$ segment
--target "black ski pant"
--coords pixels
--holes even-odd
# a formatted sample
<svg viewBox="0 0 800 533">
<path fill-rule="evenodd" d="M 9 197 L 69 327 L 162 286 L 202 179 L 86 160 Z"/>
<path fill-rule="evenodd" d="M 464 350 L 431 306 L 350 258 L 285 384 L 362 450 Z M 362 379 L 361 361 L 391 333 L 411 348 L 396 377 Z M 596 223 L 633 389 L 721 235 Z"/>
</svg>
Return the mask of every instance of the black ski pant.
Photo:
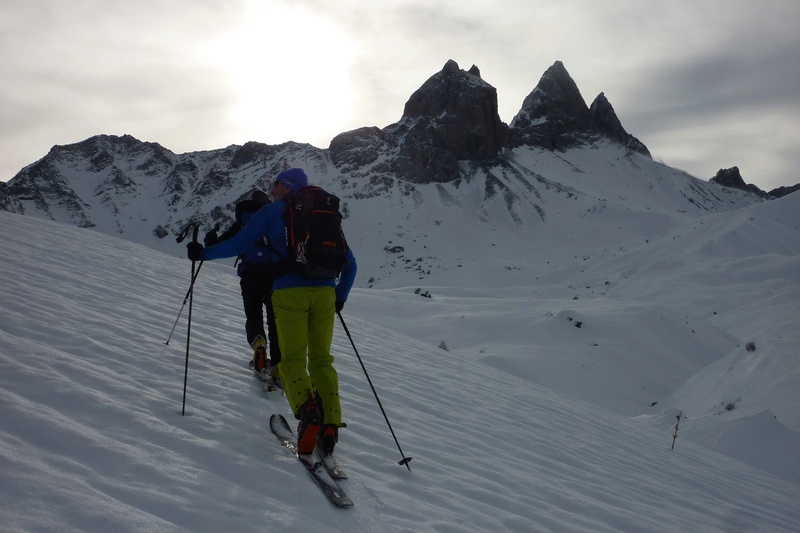
<svg viewBox="0 0 800 533">
<path fill-rule="evenodd" d="M 281 362 L 281 355 L 278 340 L 277 330 L 271 295 L 273 280 L 271 275 L 262 271 L 252 272 L 245 271 L 241 273 L 240 284 L 244 310 L 246 318 L 245 329 L 247 340 L 251 346 L 256 337 L 260 335 L 268 340 L 269 357 L 273 366 Z M 264 316 L 263 308 L 266 308 L 267 325 L 265 333 Z"/>
</svg>

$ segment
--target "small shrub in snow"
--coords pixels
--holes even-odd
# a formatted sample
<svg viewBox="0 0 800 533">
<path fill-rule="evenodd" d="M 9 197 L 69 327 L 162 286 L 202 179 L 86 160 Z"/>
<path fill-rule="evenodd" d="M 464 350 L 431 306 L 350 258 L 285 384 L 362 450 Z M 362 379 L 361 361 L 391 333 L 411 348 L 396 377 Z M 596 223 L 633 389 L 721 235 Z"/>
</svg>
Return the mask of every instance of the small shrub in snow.
<svg viewBox="0 0 800 533">
<path fill-rule="evenodd" d="M 737 403 L 742 401 L 742 397 L 740 397 L 733 401 L 724 401 L 719 404 L 722 408 L 716 413 L 719 415 L 723 414 L 726 411 L 732 411 L 737 408 Z"/>
</svg>

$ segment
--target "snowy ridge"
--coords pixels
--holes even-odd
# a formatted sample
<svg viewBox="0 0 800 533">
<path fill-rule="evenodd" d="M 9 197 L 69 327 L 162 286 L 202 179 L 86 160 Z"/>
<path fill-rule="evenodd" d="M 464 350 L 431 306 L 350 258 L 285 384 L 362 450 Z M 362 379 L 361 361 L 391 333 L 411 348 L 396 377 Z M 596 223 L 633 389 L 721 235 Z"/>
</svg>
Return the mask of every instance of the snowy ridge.
<svg viewBox="0 0 800 533">
<path fill-rule="evenodd" d="M 327 151 L 295 143 L 273 146 L 251 143 L 213 151 L 175 154 L 153 143 L 142 143 L 131 137 L 99 136 L 74 145 L 54 148 L 46 158 L 28 167 L 10 183 L 12 206 L 17 212 L 91 228 L 178 256 L 184 253 L 173 237 L 191 220 L 199 221 L 207 231 L 218 222 L 224 227 L 231 223 L 234 204 L 255 188 L 267 189 L 273 177 L 287 166 L 302 166 L 313 181 L 341 197 L 347 218 L 348 237 L 362 252 L 364 277 L 359 283 L 374 279 L 373 286 L 393 286 L 401 273 L 411 271 L 412 279 L 428 279 L 428 271 L 457 268 L 446 262 L 452 256 L 469 261 L 487 255 L 514 258 L 521 269 L 528 258 L 518 253 L 520 241 L 540 248 L 563 242 L 579 247 L 582 253 L 634 237 L 646 239 L 677 223 L 710 213 L 729 211 L 763 201 L 758 196 L 702 181 L 606 140 L 560 152 L 521 146 L 486 161 L 460 161 L 460 178 L 444 183 L 413 183 L 401 180 L 389 170 L 394 162 L 392 154 L 381 154 L 379 162 L 344 171 L 334 165 Z M 401 259 L 393 250 L 399 245 L 407 251 Z"/>
<path fill-rule="evenodd" d="M 237 279 L 226 261 L 204 264 L 195 292 L 186 417 L 180 416 L 185 350 L 185 314 L 169 347 L 163 345 L 188 286 L 189 262 L 120 239 L 35 218 L 0 212 L 6 237 L 0 242 L 0 398 L 0 525 L 17 531 L 241 531 L 270 529 L 292 531 L 796 531 L 800 519 L 797 463 L 781 461 L 782 480 L 764 463 L 758 469 L 713 450 L 698 422 L 713 417 L 713 432 L 729 421 L 747 430 L 729 433 L 728 446 L 742 439 L 751 450 L 797 448 L 799 428 L 779 410 L 797 411 L 797 345 L 798 199 L 790 197 L 696 223 L 711 243 L 717 243 L 716 254 L 688 251 L 676 268 L 645 268 L 641 261 L 667 261 L 676 234 L 697 243 L 688 226 L 664 235 L 652 251 L 644 241 L 614 256 L 585 260 L 566 247 L 530 257 L 543 279 L 519 285 L 516 270 L 488 261 L 433 275 L 434 283 L 383 289 L 355 288 L 343 313 L 406 454 L 414 457 L 411 473 L 396 464 L 399 457 L 347 340 L 337 325 L 334 347 L 348 429 L 342 432 L 338 456 L 350 473 L 347 489 L 357 503 L 351 511 L 336 510 L 312 487 L 301 467 L 282 453 L 266 425 L 271 412 L 289 413 L 284 398 L 264 398 L 247 368 Z M 692 266 L 704 260 L 712 272 L 726 264 L 728 253 L 747 261 L 747 276 L 718 278 L 720 284 L 708 287 Z M 781 239 L 753 251 L 736 217 L 752 217 L 755 229 L 764 226 Z M 688 412 L 674 451 L 670 451 L 675 410 Z M 646 375 L 654 394 L 632 394 Z M 732 410 L 707 408 L 724 401 L 736 403 Z M 657 358 L 637 356 L 665 344 Z M 611 279 L 621 264 L 631 273 Z M 740 377 L 731 384 L 727 374 L 731 366 Z M 755 338 L 754 353 L 739 345 Z M 587 278 L 612 281 L 587 287 Z M 630 361 L 609 359 L 615 354 L 630 355 Z M 487 284 L 470 275 L 491 274 Z M 631 361 L 640 369 L 624 377 Z M 636 296 L 645 285 L 652 288 L 639 300 Z M 758 415 L 768 407 L 777 419 Z M 757 321 L 747 304 L 756 305 Z M 648 415 L 650 400 L 659 402 Z"/>
</svg>

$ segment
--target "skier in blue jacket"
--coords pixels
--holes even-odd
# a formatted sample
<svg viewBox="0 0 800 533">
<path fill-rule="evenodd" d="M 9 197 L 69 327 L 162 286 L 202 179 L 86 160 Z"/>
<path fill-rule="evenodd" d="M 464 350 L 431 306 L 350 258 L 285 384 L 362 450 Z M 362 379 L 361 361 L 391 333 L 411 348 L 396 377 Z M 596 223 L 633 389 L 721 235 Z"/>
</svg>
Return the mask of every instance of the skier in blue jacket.
<svg viewBox="0 0 800 533">
<path fill-rule="evenodd" d="M 277 369 L 281 357 L 271 297 L 274 271 L 269 252 L 269 244 L 260 237 L 243 253 L 238 256 L 237 267 L 245 316 L 245 332 L 247 341 L 253 350 L 252 368 L 265 381 L 270 378 L 276 386 L 281 387 Z M 235 209 L 235 220 L 219 237 L 214 229 L 204 237 L 204 245 L 211 246 L 231 238 L 246 225 L 252 215 L 265 205 L 271 202 L 269 195 L 259 190 L 254 190 L 250 198 L 239 201 Z M 266 328 L 264 318 L 264 309 L 266 309 Z M 267 358 L 267 347 L 270 354 Z"/>
<path fill-rule="evenodd" d="M 298 453 L 312 454 L 319 435 L 319 445 L 324 454 L 332 454 L 342 422 L 338 378 L 330 351 L 336 312 L 341 311 L 352 287 L 358 269 L 352 250 L 347 250 L 348 261 L 338 279 L 312 279 L 300 273 L 293 272 L 278 276 L 274 281 L 272 299 L 282 359 L 278 367 L 286 396 L 295 415 L 300 422 L 298 426 Z M 189 258 L 193 260 L 209 260 L 238 255 L 243 252 L 256 240 L 263 237 L 271 244 L 274 263 L 288 256 L 284 215 L 287 203 L 282 201 L 309 184 L 305 172 L 299 168 L 292 168 L 277 175 L 271 192 L 275 201 L 258 210 L 236 235 L 225 241 L 204 249 L 199 243 L 189 243 L 188 248 Z"/>
</svg>

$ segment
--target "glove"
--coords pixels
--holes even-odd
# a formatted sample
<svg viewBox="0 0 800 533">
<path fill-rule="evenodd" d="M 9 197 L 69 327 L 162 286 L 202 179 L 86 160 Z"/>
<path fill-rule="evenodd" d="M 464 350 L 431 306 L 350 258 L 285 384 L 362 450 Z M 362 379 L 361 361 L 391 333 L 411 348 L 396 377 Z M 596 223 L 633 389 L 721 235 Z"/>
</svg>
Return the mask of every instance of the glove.
<svg viewBox="0 0 800 533">
<path fill-rule="evenodd" d="M 196 242 L 191 242 L 187 244 L 187 254 L 189 259 L 193 261 L 198 261 L 203 260 L 204 251 L 204 247 L 200 243 Z"/>
<path fill-rule="evenodd" d="M 340 313 L 344 307 L 345 301 L 340 300 L 336 300 L 335 305 L 335 309 L 337 313 Z"/>
<path fill-rule="evenodd" d="M 217 230 L 213 229 L 206 233 L 206 234 L 204 238 L 204 244 L 206 247 L 214 245 L 218 240 L 218 236 L 216 231 Z"/>
</svg>

